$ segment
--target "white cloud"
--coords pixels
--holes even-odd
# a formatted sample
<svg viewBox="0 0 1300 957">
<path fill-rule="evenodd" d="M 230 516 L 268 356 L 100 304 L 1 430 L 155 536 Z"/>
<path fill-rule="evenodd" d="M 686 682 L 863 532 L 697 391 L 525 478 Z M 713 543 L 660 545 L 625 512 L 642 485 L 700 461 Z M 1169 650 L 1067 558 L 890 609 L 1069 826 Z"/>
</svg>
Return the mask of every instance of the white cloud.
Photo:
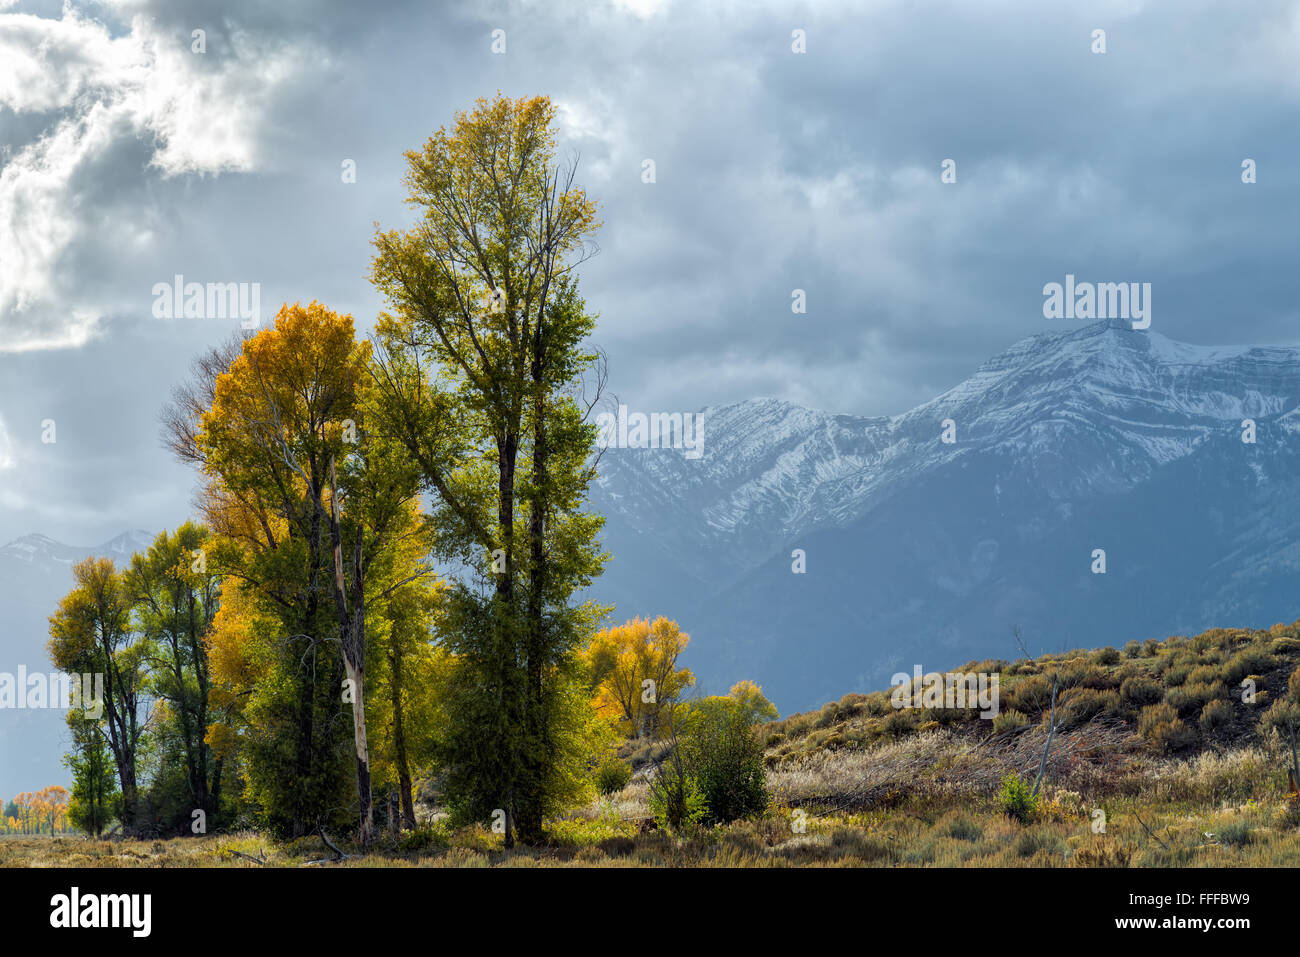
<svg viewBox="0 0 1300 957">
<path fill-rule="evenodd" d="M 15 461 L 12 451 L 12 445 L 4 422 L 0 419 L 0 471 L 14 467 Z"/>
<path fill-rule="evenodd" d="M 666 12 L 669 5 L 670 0 L 613 0 L 613 6 L 617 11 L 630 13 L 641 19 L 648 19 Z"/>
<path fill-rule="evenodd" d="M 151 151 L 149 167 L 160 176 L 251 171 L 259 167 L 258 141 L 266 106 L 277 87 L 309 62 L 306 50 L 278 41 L 267 45 L 236 29 L 223 36 L 220 51 L 210 37 L 207 54 L 191 53 L 189 34 L 159 28 L 153 19 L 137 13 L 117 36 L 104 24 L 83 18 L 73 6 L 65 6 L 61 20 L 16 13 L 0 13 L 0 110 L 52 117 L 42 133 L 4 158 L 0 174 L 0 352 L 74 346 L 83 343 L 114 304 L 86 299 L 73 280 L 60 272 L 60 260 L 93 232 L 105 205 L 115 201 L 112 192 L 79 184 L 101 159 L 113 151 L 144 143 Z M 151 173 L 141 169 L 131 174 L 142 183 Z"/>
</svg>

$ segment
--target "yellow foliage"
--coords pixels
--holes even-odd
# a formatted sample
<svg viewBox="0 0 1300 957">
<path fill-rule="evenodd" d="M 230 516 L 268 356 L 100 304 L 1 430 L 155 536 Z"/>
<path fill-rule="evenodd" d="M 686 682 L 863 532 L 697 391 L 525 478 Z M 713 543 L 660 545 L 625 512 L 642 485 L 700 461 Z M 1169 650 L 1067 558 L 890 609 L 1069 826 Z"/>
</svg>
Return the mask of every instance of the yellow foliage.
<svg viewBox="0 0 1300 957">
<path fill-rule="evenodd" d="M 597 712 L 620 728 L 627 736 L 653 736 L 660 730 L 662 717 L 684 689 L 694 684 L 695 678 L 688 668 L 676 668 L 676 660 L 691 640 L 675 622 L 661 616 L 653 620 L 637 618 L 598 632 L 586 650 L 585 657 L 593 685 Z"/>
</svg>

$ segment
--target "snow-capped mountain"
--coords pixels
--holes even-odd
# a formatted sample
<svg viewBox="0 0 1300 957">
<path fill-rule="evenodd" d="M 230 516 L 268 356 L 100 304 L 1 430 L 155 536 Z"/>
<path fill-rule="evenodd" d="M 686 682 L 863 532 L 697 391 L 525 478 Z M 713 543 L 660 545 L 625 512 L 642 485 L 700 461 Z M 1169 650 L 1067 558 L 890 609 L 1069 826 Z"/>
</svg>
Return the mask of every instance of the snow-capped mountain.
<svg viewBox="0 0 1300 957">
<path fill-rule="evenodd" d="M 46 572 L 62 569 L 70 571 L 73 564 L 91 555 L 111 558 L 120 564 L 127 562 L 137 552 L 147 549 L 154 538 L 140 529 L 120 534 L 102 545 L 87 548 L 65 545 L 41 534 L 31 534 L 15 540 L 0 548 L 0 562 L 21 563 L 31 568 Z"/>
<path fill-rule="evenodd" d="M 591 592 L 619 616 L 667 614 L 693 636 L 684 660 L 710 692 L 747 677 L 758 681 L 784 712 L 807 709 L 848 692 L 886 687 L 893 672 L 956 666 L 967 659 L 1016 656 L 1010 627 L 1018 624 L 1034 649 L 1101 646 L 1225 625 L 1265 626 L 1300 614 L 1300 349 L 1263 347 L 1201 348 L 1105 322 L 1025 339 L 981 365 L 969 379 L 919 407 L 891 418 L 840 415 L 764 398 L 703 410 L 703 456 L 688 459 L 682 450 L 609 448 L 602 457 L 592 505 L 606 517 L 605 546 L 613 558 Z M 45 669 L 46 620 L 71 585 L 71 564 L 92 553 L 125 562 L 152 539 L 133 531 L 95 548 L 75 548 L 34 534 L 0 547 L 0 671 Z M 0 712 L 0 794 L 62 780 L 63 716 L 56 712 Z M 1094 573 L 1096 549 L 1105 550 L 1105 574 Z M 804 573 L 793 572 L 795 549 L 802 551 Z"/>
<path fill-rule="evenodd" d="M 130 531 L 94 547 L 69 546 L 39 534 L 25 536 L 0 547 L 0 672 L 17 675 L 21 666 L 28 674 L 47 673 L 53 669 L 46 652 L 48 620 L 73 584 L 72 565 L 88 556 L 109 557 L 121 566 L 129 563 L 133 554 L 147 549 L 155 537 L 143 531 Z M 0 796 L 66 781 L 67 773 L 60 763 L 67 736 L 64 712 L 53 710 L 29 710 L 0 708 Z"/>
<path fill-rule="evenodd" d="M 1010 627 L 1016 623 L 1042 647 L 1099 646 L 1222 624 L 1259 625 L 1300 616 L 1290 577 L 1300 561 L 1300 500 L 1293 494 L 1300 474 L 1300 348 L 1191 346 L 1114 321 L 1026 339 L 986 362 L 965 382 L 900 416 L 869 418 L 814 411 L 769 398 L 704 410 L 704 455 L 695 461 L 668 449 L 608 449 L 592 501 L 607 518 L 606 547 L 613 557 L 594 594 L 617 604 L 616 615 L 668 613 L 694 635 L 688 662 L 715 689 L 744 676 L 760 681 L 786 711 L 810 707 L 851 690 L 879 687 L 897 670 L 955 665 L 970 657 L 1013 654 Z M 1106 550 L 1106 573 L 1093 574 L 1094 548 Z M 791 571 L 795 548 L 805 551 L 806 574 Z"/>
</svg>

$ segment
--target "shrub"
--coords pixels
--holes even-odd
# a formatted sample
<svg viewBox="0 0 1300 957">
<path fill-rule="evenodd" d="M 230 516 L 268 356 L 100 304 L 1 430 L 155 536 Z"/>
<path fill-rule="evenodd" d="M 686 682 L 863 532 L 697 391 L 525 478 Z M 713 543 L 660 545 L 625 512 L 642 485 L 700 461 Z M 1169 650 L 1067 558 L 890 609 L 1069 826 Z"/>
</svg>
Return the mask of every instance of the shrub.
<svg viewBox="0 0 1300 957">
<path fill-rule="evenodd" d="M 1154 749 L 1167 753 L 1173 753 L 1193 745 L 1197 742 L 1197 735 L 1195 730 L 1187 726 L 1179 719 L 1175 719 L 1169 722 L 1158 723 L 1151 728 L 1147 736 Z"/>
<path fill-rule="evenodd" d="M 1132 659 L 1139 658 L 1141 651 L 1141 646 L 1137 640 L 1131 640 L 1125 644 L 1123 651 L 1123 655 L 1128 658 Z"/>
<path fill-rule="evenodd" d="M 1250 823 L 1244 820 L 1238 819 L 1223 824 L 1216 835 L 1221 843 L 1239 848 L 1253 842 L 1254 836 Z"/>
<path fill-rule="evenodd" d="M 1027 716 L 1018 710 L 1010 709 L 999 713 L 994 717 L 992 727 L 995 734 L 1028 726 L 1030 722 Z"/>
<path fill-rule="evenodd" d="M 1120 689 L 1120 701 L 1131 708 L 1138 708 L 1157 703 L 1163 700 L 1164 692 L 1160 685 L 1152 679 L 1144 677 L 1132 677 L 1124 680 Z"/>
<path fill-rule="evenodd" d="M 1088 688 L 1075 688 L 1067 691 L 1058 697 L 1058 720 L 1062 728 L 1086 723 L 1097 715 L 1109 710 L 1114 711 L 1118 709 L 1119 697 L 1115 691 L 1104 691 Z"/>
<path fill-rule="evenodd" d="M 1300 704 L 1287 698 L 1280 698 L 1260 717 L 1259 730 L 1266 735 L 1276 731 L 1283 742 L 1287 742 L 1289 752 L 1289 743 L 1293 736 L 1300 741 Z M 1256 695 L 1256 703 L 1258 706 L 1262 693 Z"/>
<path fill-rule="evenodd" d="M 1035 714 L 1050 707 L 1052 683 L 1044 676 L 1039 674 L 1024 679 L 1016 684 L 1006 695 L 1007 706 L 1027 714 Z"/>
<path fill-rule="evenodd" d="M 597 767 L 595 775 L 595 782 L 597 789 L 601 796 L 609 796 L 622 790 L 630 782 L 633 772 L 629 765 L 616 758 L 608 758 Z"/>
<path fill-rule="evenodd" d="M 1216 699 L 1209 702 L 1202 708 L 1199 723 L 1203 732 L 1209 733 L 1226 725 L 1231 720 L 1232 709 L 1225 701 Z"/>
<path fill-rule="evenodd" d="M 890 694 L 883 692 L 876 692 L 868 695 L 865 704 L 867 713 L 872 716 L 878 717 L 882 717 L 888 714 L 892 710 L 890 702 Z"/>
<path fill-rule="evenodd" d="M 1198 713 L 1208 702 L 1218 697 L 1218 686 L 1205 683 L 1193 683 L 1189 681 L 1185 686 L 1170 689 L 1165 696 L 1165 702 L 1174 708 L 1184 717 Z"/>
<path fill-rule="evenodd" d="M 651 782 L 649 797 L 649 809 L 660 828 L 677 832 L 693 831 L 703 820 L 708 812 L 707 801 L 696 780 L 684 766 L 678 750 L 662 764 Z"/>
<path fill-rule="evenodd" d="M 1107 842 L 1100 842 L 1093 845 L 1081 847 L 1071 856 L 1070 865 L 1074 867 L 1128 868 L 1134 851 L 1130 846 Z"/>
<path fill-rule="evenodd" d="M 997 796 L 997 806 L 1001 812 L 1023 824 L 1031 820 L 1037 808 L 1037 798 L 1032 792 L 1031 785 L 1012 772 L 1002 778 L 1000 789 Z"/>
<path fill-rule="evenodd" d="M 982 836 L 982 830 L 979 824 L 965 817 L 957 817 L 948 824 L 945 832 L 952 838 L 964 841 L 976 841 Z"/>
<path fill-rule="evenodd" d="M 1261 647 L 1251 647 L 1244 650 L 1231 657 L 1222 670 L 1222 680 L 1230 686 L 1237 686 L 1242 679 L 1251 674 L 1264 672 L 1270 669 L 1274 663 L 1272 656 L 1268 651 Z"/>
<path fill-rule="evenodd" d="M 1078 682 L 1081 687 L 1099 690 L 1108 690 L 1118 688 L 1122 680 L 1113 670 L 1100 666 L 1094 666 L 1089 668 L 1083 673 Z"/>
<path fill-rule="evenodd" d="M 683 748 L 686 767 L 707 804 L 704 819 L 708 824 L 725 823 L 764 812 L 769 802 L 763 758 L 763 748 L 756 734 L 753 719 L 726 699 L 720 699 L 695 709 Z M 844 739 L 836 737 L 833 743 L 842 744 Z"/>
<path fill-rule="evenodd" d="M 1169 704 L 1161 702 L 1143 708 L 1138 718 L 1138 731 L 1145 737 L 1149 737 L 1151 732 L 1157 725 L 1169 723 L 1177 719 L 1177 712 Z"/>
<path fill-rule="evenodd" d="M 911 709 L 894 709 L 881 721 L 881 728 L 884 733 L 892 737 L 899 738 L 914 730 L 916 723 L 916 712 Z"/>
<path fill-rule="evenodd" d="M 1051 852 L 1053 857 L 1058 858 L 1065 847 L 1060 837 L 1050 831 L 1040 830 L 1026 830 L 1019 834 L 1014 845 L 1016 854 L 1023 858 L 1028 858 L 1044 850 Z"/>
<path fill-rule="evenodd" d="M 838 702 L 829 702 L 823 705 L 814 724 L 815 728 L 822 729 L 826 728 L 837 722 L 840 718 L 840 707 Z"/>
<path fill-rule="evenodd" d="M 1159 654 L 1161 643 L 1158 639 L 1148 639 L 1142 643 L 1141 650 L 1142 657 L 1155 657 Z"/>
<path fill-rule="evenodd" d="M 1108 646 L 1098 650 L 1094 655 L 1093 660 L 1100 665 L 1113 665 L 1119 663 L 1121 655 L 1119 651 L 1113 647 Z"/>
<path fill-rule="evenodd" d="M 398 847 L 405 852 L 417 852 L 437 848 L 450 846 L 447 836 L 444 832 L 428 827 L 421 827 L 404 834 L 398 842 Z"/>
<path fill-rule="evenodd" d="M 1293 637 L 1278 637 L 1270 644 L 1270 650 L 1273 655 L 1280 656 L 1288 656 L 1300 652 L 1300 641 Z"/>
</svg>

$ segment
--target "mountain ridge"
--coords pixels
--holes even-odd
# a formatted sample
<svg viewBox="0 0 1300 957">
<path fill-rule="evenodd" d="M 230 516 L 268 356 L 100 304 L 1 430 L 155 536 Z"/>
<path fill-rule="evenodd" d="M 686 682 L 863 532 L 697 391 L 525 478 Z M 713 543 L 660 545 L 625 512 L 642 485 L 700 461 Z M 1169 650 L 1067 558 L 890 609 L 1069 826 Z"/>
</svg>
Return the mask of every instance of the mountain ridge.
<svg viewBox="0 0 1300 957">
<path fill-rule="evenodd" d="M 828 670 L 852 667 L 861 691 L 886 676 L 895 646 L 968 657 L 1005 652 L 1012 618 L 1065 633 L 1081 647 L 1115 641 L 1101 632 L 1123 627 L 1135 638 L 1218 624 L 1263 625 L 1296 618 L 1281 581 L 1300 565 L 1283 545 L 1292 529 L 1300 536 L 1300 510 L 1287 504 L 1300 465 L 1292 438 L 1300 423 L 1300 347 L 1194 346 L 1106 321 L 1027 337 L 980 364 L 969 378 L 913 409 L 888 417 L 838 415 L 768 398 L 705 408 L 705 454 L 694 463 L 669 450 L 610 449 L 591 500 L 607 520 L 606 547 L 614 558 L 593 593 L 614 600 L 618 615 L 669 613 L 697 635 L 688 662 L 719 688 L 743 676 L 760 681 L 784 707 L 813 707 L 837 691 L 780 649 L 803 643 L 806 629 L 837 634 L 838 641 L 816 642 Z M 1090 574 L 1091 553 L 1105 541 L 1121 560 L 1103 576 Z M 1171 596 L 1144 596 L 1131 587 L 1139 556 L 1147 575 Z M 1083 622 L 1061 629 L 1046 612 L 1064 594 L 1063 610 Z M 806 551 L 806 587 L 791 569 L 796 547 Z M 1216 549 L 1239 556 L 1240 570 L 1214 565 Z M 1242 443 L 1243 419 L 1255 420 L 1256 443 Z M 1110 612 L 1096 604 L 1106 593 L 1118 602 Z M 941 440 L 946 419 L 955 429 L 955 442 Z M 1234 539 L 1230 521 L 1253 531 Z M 1154 554 L 1167 541 L 1171 554 Z"/>
</svg>

